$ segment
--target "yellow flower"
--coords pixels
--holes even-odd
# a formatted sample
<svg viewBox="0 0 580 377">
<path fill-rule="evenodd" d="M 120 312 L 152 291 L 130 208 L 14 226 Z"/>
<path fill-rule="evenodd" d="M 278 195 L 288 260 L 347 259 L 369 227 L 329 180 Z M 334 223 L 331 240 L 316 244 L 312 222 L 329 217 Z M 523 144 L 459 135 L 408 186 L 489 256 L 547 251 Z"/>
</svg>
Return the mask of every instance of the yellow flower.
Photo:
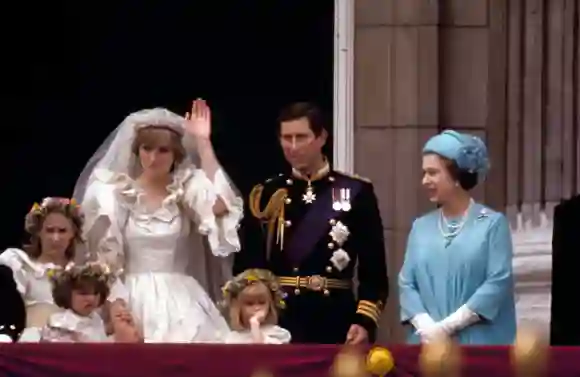
<svg viewBox="0 0 580 377">
<path fill-rule="evenodd" d="M 31 212 L 35 212 L 40 210 L 41 209 L 40 205 L 36 202 L 32 205 Z"/>
<path fill-rule="evenodd" d="M 246 278 L 247 281 L 257 281 L 260 279 L 255 275 L 251 274 L 250 276 L 249 274 Z"/>
</svg>

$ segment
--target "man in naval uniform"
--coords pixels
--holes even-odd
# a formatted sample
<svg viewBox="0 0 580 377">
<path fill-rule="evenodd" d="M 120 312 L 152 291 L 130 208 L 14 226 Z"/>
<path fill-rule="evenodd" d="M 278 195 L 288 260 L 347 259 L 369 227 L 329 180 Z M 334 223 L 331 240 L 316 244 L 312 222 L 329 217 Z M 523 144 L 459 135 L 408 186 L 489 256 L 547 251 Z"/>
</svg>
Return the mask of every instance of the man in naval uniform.
<svg viewBox="0 0 580 377">
<path fill-rule="evenodd" d="M 285 109 L 280 116 L 279 138 L 285 157 L 292 167 L 291 172 L 277 176 L 255 186 L 250 195 L 247 207 L 249 211 L 242 226 L 242 251 L 235 257 L 234 274 L 249 268 L 267 268 L 279 277 L 280 284 L 286 293 L 286 309 L 281 313 L 280 325 L 290 331 L 293 343 L 344 344 L 361 344 L 374 340 L 379 319 L 388 295 L 388 282 L 382 222 L 372 184 L 368 180 L 331 170 L 322 150 L 327 136 L 320 111 L 314 106 L 307 103 L 296 103 Z M 358 287 L 353 284 L 356 271 Z"/>
</svg>

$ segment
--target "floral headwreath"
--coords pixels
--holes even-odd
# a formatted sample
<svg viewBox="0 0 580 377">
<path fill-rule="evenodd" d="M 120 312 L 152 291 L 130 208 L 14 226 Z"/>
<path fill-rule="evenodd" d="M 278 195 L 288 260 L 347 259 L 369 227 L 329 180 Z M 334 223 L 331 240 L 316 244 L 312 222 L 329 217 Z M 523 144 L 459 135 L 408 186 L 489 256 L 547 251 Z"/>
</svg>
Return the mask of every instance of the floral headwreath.
<svg viewBox="0 0 580 377">
<path fill-rule="evenodd" d="M 44 198 L 40 204 L 36 202 L 34 203 L 29 212 L 29 214 L 34 215 L 45 215 L 48 209 L 48 208 L 60 205 L 64 207 L 66 212 L 72 215 L 78 215 L 80 211 L 80 206 L 75 199 L 64 198 L 56 197 L 48 197 Z"/>
<path fill-rule="evenodd" d="M 222 288 L 222 292 L 224 300 L 223 304 L 225 307 L 229 307 L 232 300 L 237 298 L 240 293 L 247 287 L 253 284 L 262 283 L 267 287 L 268 287 L 273 297 L 276 308 L 280 309 L 284 309 L 286 305 L 284 300 L 287 295 L 281 290 L 277 277 L 268 270 L 258 269 L 249 269 L 238 275 L 226 283 Z"/>
<path fill-rule="evenodd" d="M 65 284 L 80 280 L 88 279 L 93 279 L 100 282 L 104 282 L 107 286 L 111 287 L 117 277 L 111 270 L 107 264 L 99 262 L 88 262 L 82 265 L 76 265 L 71 262 L 63 269 L 50 269 L 47 274 L 53 285 L 58 285 Z"/>
</svg>

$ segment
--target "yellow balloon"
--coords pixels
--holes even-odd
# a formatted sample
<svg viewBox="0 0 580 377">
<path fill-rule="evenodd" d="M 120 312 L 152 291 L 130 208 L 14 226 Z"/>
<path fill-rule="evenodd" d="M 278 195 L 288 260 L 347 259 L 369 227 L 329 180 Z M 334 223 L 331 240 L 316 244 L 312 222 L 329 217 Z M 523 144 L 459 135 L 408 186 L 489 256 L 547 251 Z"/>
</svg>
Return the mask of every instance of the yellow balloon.
<svg viewBox="0 0 580 377">
<path fill-rule="evenodd" d="M 367 356 L 366 363 L 368 371 L 375 375 L 383 376 L 390 372 L 394 368 L 395 364 L 394 359 L 390 351 L 385 348 L 381 347 L 375 347 L 370 350 Z"/>
</svg>

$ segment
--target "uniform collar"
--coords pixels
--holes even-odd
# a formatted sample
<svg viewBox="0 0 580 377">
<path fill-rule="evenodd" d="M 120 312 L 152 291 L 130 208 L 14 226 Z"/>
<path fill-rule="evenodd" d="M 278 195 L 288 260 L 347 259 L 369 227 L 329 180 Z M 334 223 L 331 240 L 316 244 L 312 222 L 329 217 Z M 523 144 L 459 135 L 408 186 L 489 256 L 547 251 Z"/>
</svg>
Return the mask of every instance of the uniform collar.
<svg viewBox="0 0 580 377">
<path fill-rule="evenodd" d="M 320 169 L 314 174 L 309 177 L 303 174 L 296 169 L 292 168 L 292 174 L 295 178 L 308 181 L 310 182 L 318 180 L 323 178 L 329 174 L 330 170 L 330 166 L 327 160 L 325 158 L 325 163 L 323 167 Z"/>
</svg>

